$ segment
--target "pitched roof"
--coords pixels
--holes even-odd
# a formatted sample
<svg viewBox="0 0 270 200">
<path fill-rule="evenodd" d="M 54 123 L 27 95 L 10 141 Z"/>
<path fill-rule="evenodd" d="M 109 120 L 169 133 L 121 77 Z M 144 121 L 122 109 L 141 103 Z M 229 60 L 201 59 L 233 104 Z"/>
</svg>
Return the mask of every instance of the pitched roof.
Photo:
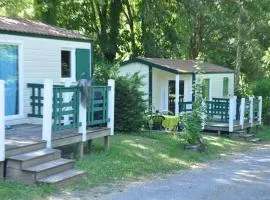
<svg viewBox="0 0 270 200">
<path fill-rule="evenodd" d="M 194 60 L 178 60 L 174 59 L 154 58 L 146 58 L 138 57 L 136 59 L 124 62 L 123 65 L 128 63 L 137 62 L 143 63 L 147 65 L 151 65 L 170 72 L 177 73 L 195 73 L 196 71 L 196 61 Z M 228 68 L 213 64 L 209 63 L 204 63 L 203 66 L 203 72 L 206 73 L 234 73 L 234 70 Z"/>
<path fill-rule="evenodd" d="M 56 38 L 82 40 L 87 40 L 89 41 L 90 39 L 86 37 L 81 34 L 68 30 L 62 28 L 56 27 L 37 21 L 27 19 L 17 18 L 13 18 L 0 16 L 0 33 L 11 33 L 21 35 L 37 36 L 49 38 Z"/>
</svg>

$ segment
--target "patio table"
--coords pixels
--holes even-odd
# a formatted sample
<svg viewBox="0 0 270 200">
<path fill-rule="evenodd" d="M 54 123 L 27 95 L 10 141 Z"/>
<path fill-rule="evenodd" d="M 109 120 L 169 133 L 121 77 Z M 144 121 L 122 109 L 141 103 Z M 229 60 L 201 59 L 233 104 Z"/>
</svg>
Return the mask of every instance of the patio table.
<svg viewBox="0 0 270 200">
<path fill-rule="evenodd" d="M 163 115 L 165 119 L 163 120 L 162 124 L 165 129 L 171 131 L 175 129 L 175 128 L 178 124 L 180 120 L 179 116 L 165 115 Z"/>
</svg>

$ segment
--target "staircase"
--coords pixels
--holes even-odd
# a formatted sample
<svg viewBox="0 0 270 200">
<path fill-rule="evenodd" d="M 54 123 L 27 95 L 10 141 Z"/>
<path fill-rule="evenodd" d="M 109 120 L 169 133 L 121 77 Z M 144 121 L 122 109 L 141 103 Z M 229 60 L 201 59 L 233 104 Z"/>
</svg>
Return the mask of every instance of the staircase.
<svg viewBox="0 0 270 200">
<path fill-rule="evenodd" d="M 26 183 L 55 184 L 63 184 L 68 183 L 72 181 L 85 174 L 85 172 L 81 170 L 74 169 L 74 162 L 73 160 L 61 158 L 61 151 L 56 149 L 44 148 L 40 148 L 40 146 L 36 146 L 36 150 L 33 146 L 30 152 L 25 152 L 7 157 L 6 172 L 6 180 L 10 180 L 15 181 Z"/>
</svg>

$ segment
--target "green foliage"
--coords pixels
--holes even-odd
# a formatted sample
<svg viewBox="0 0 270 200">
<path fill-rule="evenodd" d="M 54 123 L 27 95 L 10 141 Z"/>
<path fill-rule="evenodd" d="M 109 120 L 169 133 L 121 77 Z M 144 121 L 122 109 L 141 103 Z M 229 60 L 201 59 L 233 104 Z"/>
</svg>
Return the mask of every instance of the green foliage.
<svg viewBox="0 0 270 200">
<path fill-rule="evenodd" d="M 142 77 L 137 73 L 129 77 L 129 76 L 118 77 L 116 80 L 115 95 L 115 130 L 128 132 L 140 130 L 144 123 L 144 119 L 146 108 L 146 102 L 143 98 L 145 94 L 140 89 L 142 85 L 142 80 L 141 82 Z"/>
<path fill-rule="evenodd" d="M 270 77 L 268 78 L 261 79 L 255 82 L 252 88 L 254 96 L 262 96 L 263 100 L 263 107 L 262 112 L 263 116 L 262 117 L 265 124 L 270 124 Z"/>
<path fill-rule="evenodd" d="M 111 63 L 105 60 L 100 60 L 95 63 L 94 70 L 94 83 L 98 85 L 98 84 L 103 85 L 107 84 L 107 80 L 110 79 L 117 79 L 119 70 L 119 63 Z"/>
<path fill-rule="evenodd" d="M 194 100 L 192 112 L 190 113 L 182 112 L 180 118 L 183 118 L 182 119 L 184 127 L 183 133 L 182 135 L 186 142 L 186 143 L 191 144 L 201 143 L 201 136 L 202 126 L 206 124 L 205 113 L 205 107 L 203 103 L 204 98 L 203 95 L 204 95 L 203 86 L 204 80 L 197 80 L 195 84 L 193 89 L 196 95 L 195 102 Z M 202 58 L 200 54 L 197 61 L 196 70 L 197 68 L 197 73 L 200 74 L 203 72 L 203 56 Z"/>
</svg>

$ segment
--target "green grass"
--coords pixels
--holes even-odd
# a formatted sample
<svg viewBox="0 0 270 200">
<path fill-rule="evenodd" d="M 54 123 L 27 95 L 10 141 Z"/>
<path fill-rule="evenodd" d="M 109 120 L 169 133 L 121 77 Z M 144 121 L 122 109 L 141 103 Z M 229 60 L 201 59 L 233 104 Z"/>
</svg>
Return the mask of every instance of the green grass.
<svg viewBox="0 0 270 200">
<path fill-rule="evenodd" d="M 136 133 L 131 135 L 123 134 L 118 134 L 111 138 L 111 151 L 107 153 L 103 152 L 102 140 L 95 144 L 95 148 L 91 155 L 87 155 L 81 160 L 77 162 L 77 167 L 87 171 L 88 175 L 78 183 L 71 187 L 79 189 L 92 187 L 104 183 L 112 182 L 116 180 L 129 179 L 142 176 L 144 177 L 159 173 L 166 173 L 188 168 L 194 163 L 203 162 L 207 160 L 219 157 L 221 153 L 227 153 L 247 147 L 246 143 L 224 138 L 209 136 L 204 137 L 208 145 L 206 152 L 202 153 L 188 152 L 184 152 L 184 146 L 179 137 L 172 135 L 167 135 L 156 133 Z"/>
<path fill-rule="evenodd" d="M 263 126 L 258 128 L 258 134 L 257 132 L 256 137 L 260 138 L 262 141 L 262 142 L 266 142 L 270 141 L 270 126 Z M 255 132 L 255 131 L 256 130 L 252 131 Z"/>
<path fill-rule="evenodd" d="M 76 161 L 76 167 L 87 171 L 87 175 L 77 182 L 64 189 L 71 190 L 78 189 L 82 190 L 106 183 L 111 183 L 115 181 L 132 179 L 138 177 L 148 177 L 154 174 L 168 173 L 183 169 L 189 168 L 192 164 L 204 162 L 210 159 L 217 158 L 222 153 L 229 153 L 247 147 L 247 143 L 232 140 L 227 138 L 208 136 L 204 137 L 208 145 L 206 152 L 202 153 L 186 152 L 183 149 L 183 144 L 177 135 L 168 135 L 157 133 L 136 133 L 132 134 L 117 134 L 111 138 L 111 148 L 109 152 L 103 152 L 103 140 L 99 139 L 94 141 L 94 147 L 91 154 L 87 154 L 80 160 Z M 57 190 L 47 186 L 26 186 L 22 184 L 4 182 L 0 182 L 0 199 L 32 199 L 45 196 L 51 194 Z"/>
</svg>

